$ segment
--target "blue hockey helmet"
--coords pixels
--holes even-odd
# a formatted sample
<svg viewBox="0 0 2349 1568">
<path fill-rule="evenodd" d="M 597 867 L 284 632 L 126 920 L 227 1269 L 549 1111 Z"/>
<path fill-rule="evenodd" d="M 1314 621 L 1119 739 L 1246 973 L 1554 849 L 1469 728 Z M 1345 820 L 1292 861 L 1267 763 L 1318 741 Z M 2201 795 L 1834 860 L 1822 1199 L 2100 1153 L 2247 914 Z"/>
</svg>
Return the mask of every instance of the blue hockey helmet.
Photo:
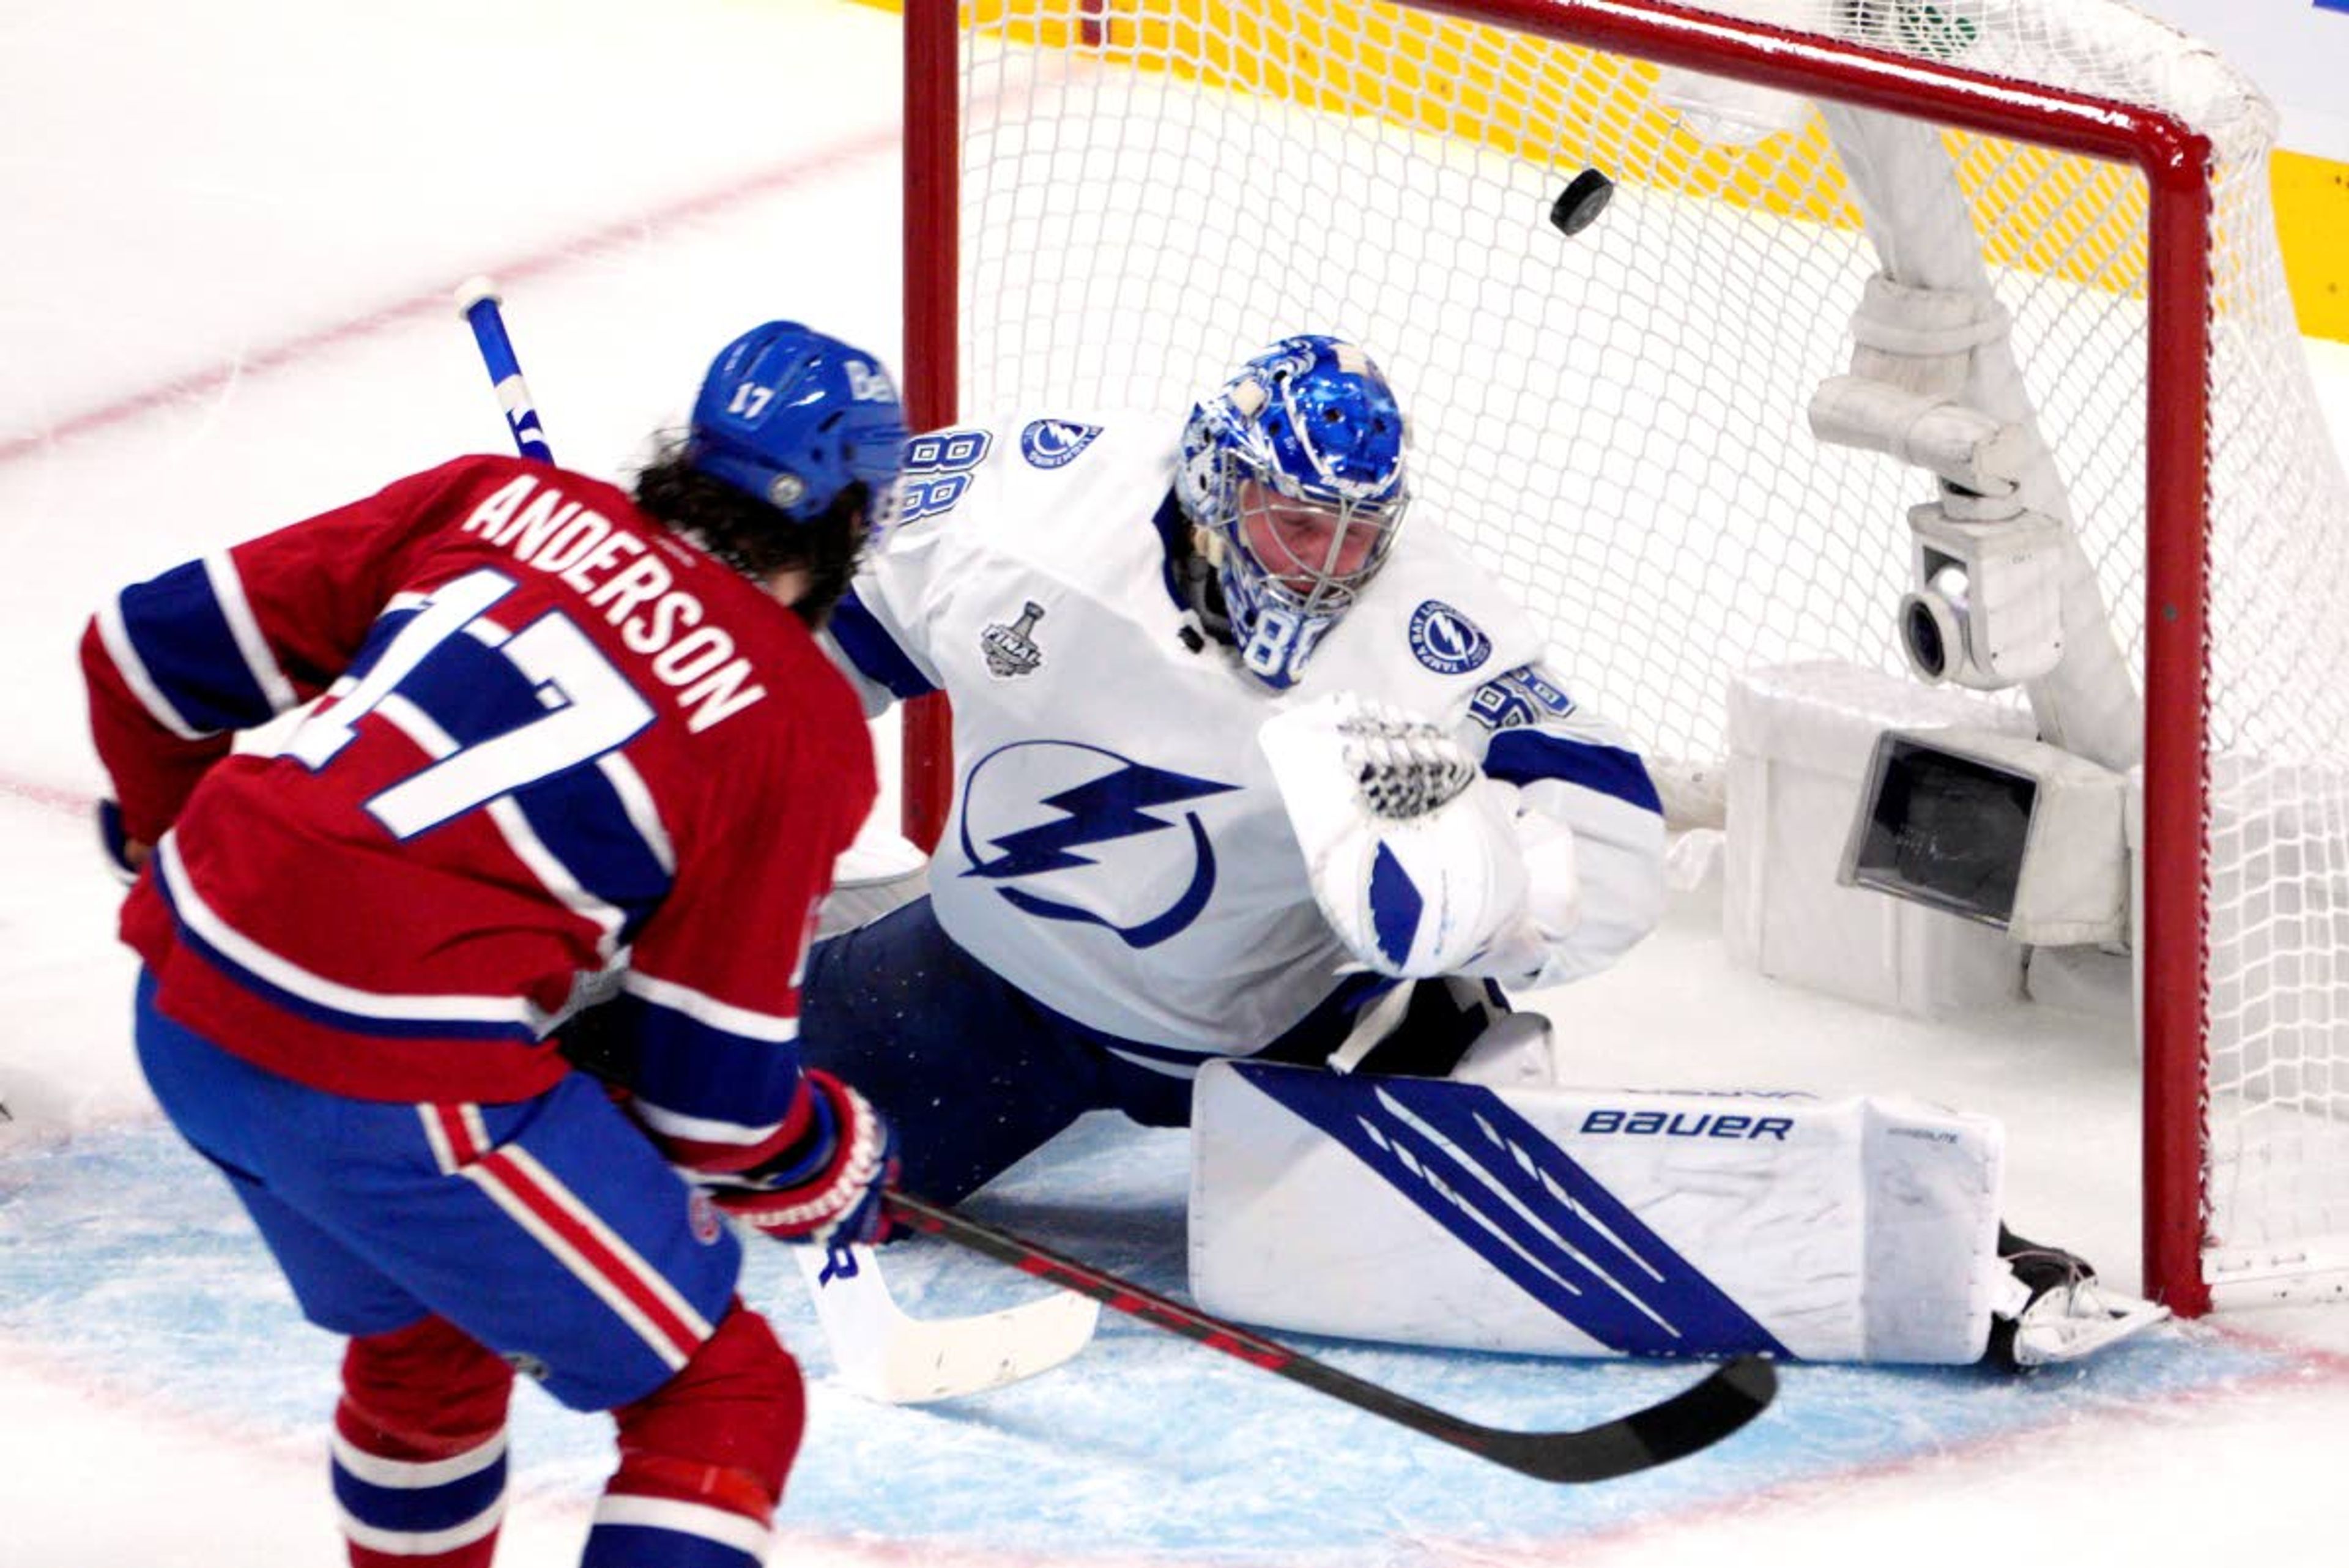
<svg viewBox="0 0 2349 1568">
<path fill-rule="evenodd" d="M 1232 630 L 1247 669 L 1277 689 L 1292 684 L 1321 639 L 1384 563 L 1408 503 L 1403 461 L 1404 421 L 1390 385 L 1364 350 L 1349 342 L 1324 335 L 1286 337 L 1247 363 L 1216 394 L 1194 407 L 1184 431 L 1176 493 L 1190 519 L 1207 533 Z M 1282 520 L 1323 514 L 1322 526 L 1299 530 Z"/>
<path fill-rule="evenodd" d="M 687 459 L 694 468 L 771 504 L 796 522 L 821 516 L 847 485 L 859 480 L 870 486 L 869 530 L 876 537 L 893 503 L 907 432 L 896 389 L 876 358 L 793 321 L 771 321 L 744 333 L 719 353 L 704 380 L 693 411 Z"/>
</svg>

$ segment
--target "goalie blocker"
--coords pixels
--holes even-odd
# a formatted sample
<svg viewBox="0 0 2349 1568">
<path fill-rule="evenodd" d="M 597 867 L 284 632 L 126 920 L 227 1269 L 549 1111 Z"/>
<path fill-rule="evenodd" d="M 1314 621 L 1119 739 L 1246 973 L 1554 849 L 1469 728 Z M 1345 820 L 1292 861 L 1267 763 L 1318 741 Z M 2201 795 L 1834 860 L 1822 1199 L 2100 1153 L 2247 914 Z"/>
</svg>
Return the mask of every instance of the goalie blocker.
<svg viewBox="0 0 2349 1568">
<path fill-rule="evenodd" d="M 2023 1285 L 2000 1248 L 2001 1128 L 1992 1119 L 1896 1100 L 1775 1095 L 1625 1092 L 1362 1075 L 1226 1060 L 1201 1071 L 1195 1092 L 1190 1261 L 1192 1293 L 1206 1311 L 1280 1329 L 1458 1348 L 1569 1355 L 1723 1355 L 1750 1352 L 1816 1360 L 1966 1364 L 1983 1359 L 1998 1314 L 2002 1359 L 2027 1364 L 2083 1355 L 2163 1316 L 2147 1303 L 2107 1303 L 2076 1259 L 2076 1275 Z"/>
</svg>

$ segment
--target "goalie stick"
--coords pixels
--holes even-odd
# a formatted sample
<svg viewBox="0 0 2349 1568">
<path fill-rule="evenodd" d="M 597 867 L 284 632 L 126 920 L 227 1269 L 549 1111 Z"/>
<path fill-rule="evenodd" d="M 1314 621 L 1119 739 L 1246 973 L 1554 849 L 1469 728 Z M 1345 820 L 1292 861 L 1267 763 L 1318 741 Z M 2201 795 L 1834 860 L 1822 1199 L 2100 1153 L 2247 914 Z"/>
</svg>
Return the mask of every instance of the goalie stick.
<svg viewBox="0 0 2349 1568">
<path fill-rule="evenodd" d="M 845 1262 L 835 1262 L 810 1245 L 791 1248 L 815 1299 L 815 1312 L 843 1383 L 858 1393 L 898 1406 L 981 1393 L 1056 1367 L 1087 1345 L 1102 1310 L 1092 1303 L 1066 1292 L 973 1317 L 916 1319 L 900 1311 L 870 1247 L 844 1248 Z M 537 463 L 555 461 L 499 306 L 498 286 L 486 277 L 472 277 L 457 286 L 457 312 L 470 327 L 518 452 Z"/>
<path fill-rule="evenodd" d="M 1769 1362 L 1753 1355 L 1735 1358 L 1663 1402 L 1583 1429 L 1526 1431 L 1480 1426 L 1338 1369 L 1231 1323 L 1219 1320 L 1005 1231 L 895 1190 L 885 1199 L 890 1215 L 911 1229 L 938 1235 L 1166 1330 L 1539 1480 L 1568 1483 L 1595 1482 L 1634 1473 L 1692 1454 L 1737 1432 L 1770 1404 L 1777 1387 Z"/>
</svg>

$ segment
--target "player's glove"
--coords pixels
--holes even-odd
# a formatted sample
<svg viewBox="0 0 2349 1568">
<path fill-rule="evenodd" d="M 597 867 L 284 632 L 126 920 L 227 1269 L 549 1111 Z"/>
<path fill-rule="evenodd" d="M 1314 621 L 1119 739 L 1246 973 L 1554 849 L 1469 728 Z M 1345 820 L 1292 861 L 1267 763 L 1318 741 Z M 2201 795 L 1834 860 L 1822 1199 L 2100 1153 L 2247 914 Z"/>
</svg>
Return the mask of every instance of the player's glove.
<svg viewBox="0 0 2349 1568">
<path fill-rule="evenodd" d="M 1383 974 L 1414 978 L 1460 972 L 1522 918 L 1527 891 L 1524 851 L 1514 826 L 1513 794 L 1484 775 L 1473 758 L 1441 726 L 1401 709 L 1347 692 L 1289 708 L 1263 724 L 1258 734 L 1309 869 L 1316 899 L 1340 941 L 1367 967 Z"/>
<path fill-rule="evenodd" d="M 133 885 L 150 854 L 150 846 L 129 836 L 120 805 L 113 799 L 99 799 L 96 806 L 97 826 L 101 846 L 113 874 L 126 886 Z"/>
<path fill-rule="evenodd" d="M 807 1129 L 792 1146 L 753 1169 L 707 1183 L 711 1199 L 722 1209 L 771 1236 L 824 1246 L 884 1241 L 891 1230 L 882 1202 L 885 1189 L 895 1179 L 899 1165 L 895 1131 L 862 1095 L 827 1072 L 811 1067 L 802 1075 L 811 1111 Z"/>
</svg>

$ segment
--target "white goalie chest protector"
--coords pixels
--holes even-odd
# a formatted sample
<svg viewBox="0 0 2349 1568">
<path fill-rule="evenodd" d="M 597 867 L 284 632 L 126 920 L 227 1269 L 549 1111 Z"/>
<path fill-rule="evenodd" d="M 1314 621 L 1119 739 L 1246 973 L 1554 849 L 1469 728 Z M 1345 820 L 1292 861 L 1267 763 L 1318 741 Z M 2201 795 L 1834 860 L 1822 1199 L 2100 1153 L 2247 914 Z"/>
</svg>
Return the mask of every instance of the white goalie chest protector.
<svg viewBox="0 0 2349 1568">
<path fill-rule="evenodd" d="M 1195 1093 L 1190 1259 L 1192 1293 L 1206 1311 L 1270 1327 L 1382 1341 L 1562 1355 L 1775 1354 L 1816 1360 L 1968 1364 L 1984 1352 L 1995 1285 L 2007 1274 L 1996 1253 L 2002 1137 L 1996 1121 L 1900 1100 L 1508 1086 L 1359 1075 L 1226 1060 L 1201 1071 Z"/>
<path fill-rule="evenodd" d="M 1189 1057 L 1259 1050 L 1329 996 L 1351 959 L 1317 908 L 1291 825 L 1256 736 L 1269 715 L 1331 691 L 1365 691 L 1456 726 L 1482 682 L 1542 655 L 1527 618 L 1428 521 L 1403 532 L 1387 566 L 1323 643 L 1295 689 L 1275 693 L 1244 673 L 1227 648 L 1186 648 L 1153 516 L 1172 484 L 1175 418 L 1112 414 L 1050 421 L 1005 420 L 980 443 L 958 499 L 900 528 L 857 578 L 859 598 L 928 680 L 952 692 L 957 793 L 929 876 L 936 918 L 956 944 L 1032 998 L 1092 1029 Z M 1444 674 L 1413 654 L 1414 613 L 1438 598 L 1479 630 L 1475 667 Z M 1037 457 L 1024 435 L 1043 421 L 1088 434 L 1076 446 Z M 1188 1073 L 1188 1063 L 1128 1056 L 1155 1072 Z"/>
</svg>

